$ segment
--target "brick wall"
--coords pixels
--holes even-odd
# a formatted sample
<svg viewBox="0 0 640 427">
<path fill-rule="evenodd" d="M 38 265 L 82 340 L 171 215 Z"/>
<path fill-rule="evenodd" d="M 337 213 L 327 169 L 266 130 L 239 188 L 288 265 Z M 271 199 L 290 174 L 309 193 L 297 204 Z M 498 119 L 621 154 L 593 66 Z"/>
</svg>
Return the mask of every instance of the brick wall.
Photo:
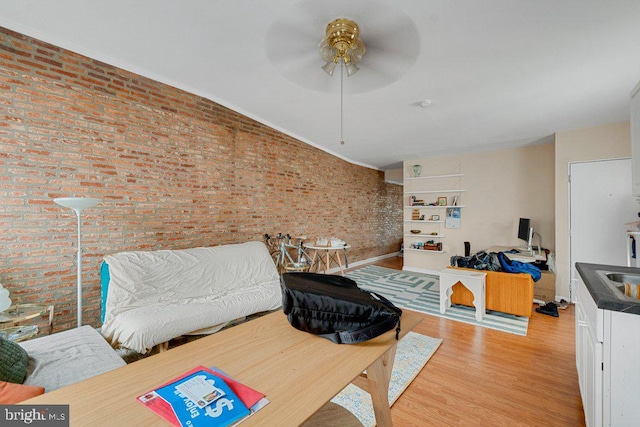
<svg viewBox="0 0 640 427">
<path fill-rule="evenodd" d="M 99 266 L 104 255 L 125 250 L 175 249 L 261 240 L 264 233 L 339 237 L 351 243 L 350 262 L 398 251 L 402 237 L 402 187 L 384 183 L 382 172 L 350 164 L 206 99 L 0 27 L 0 282 L 11 291 L 12 299 L 27 303 L 56 304 L 55 330 L 66 329 L 75 326 L 76 214 L 53 203 L 54 197 L 89 196 L 105 199 L 98 207 L 85 210 L 82 217 L 84 304 L 83 322 L 99 326 Z"/>
</svg>

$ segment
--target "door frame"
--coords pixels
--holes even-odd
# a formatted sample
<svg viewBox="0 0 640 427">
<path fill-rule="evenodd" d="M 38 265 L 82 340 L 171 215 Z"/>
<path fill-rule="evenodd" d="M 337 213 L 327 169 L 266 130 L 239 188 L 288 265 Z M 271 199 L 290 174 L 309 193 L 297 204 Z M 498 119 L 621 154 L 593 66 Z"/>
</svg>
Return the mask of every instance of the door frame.
<svg viewBox="0 0 640 427">
<path fill-rule="evenodd" d="M 568 162 L 567 171 L 568 180 L 567 185 L 568 195 L 567 199 L 568 207 L 567 211 L 568 211 L 568 260 L 569 294 L 570 302 L 575 302 L 575 269 L 572 264 L 573 263 L 572 242 L 572 199 L 571 184 L 572 186 L 571 171 L 572 165 L 578 164 L 595 163 L 624 160 L 632 160 L 630 156 L 622 157 L 599 159 L 576 161 Z M 632 194 L 632 181 L 630 184 L 630 194 Z M 633 164 L 631 166 L 633 170 Z"/>
</svg>

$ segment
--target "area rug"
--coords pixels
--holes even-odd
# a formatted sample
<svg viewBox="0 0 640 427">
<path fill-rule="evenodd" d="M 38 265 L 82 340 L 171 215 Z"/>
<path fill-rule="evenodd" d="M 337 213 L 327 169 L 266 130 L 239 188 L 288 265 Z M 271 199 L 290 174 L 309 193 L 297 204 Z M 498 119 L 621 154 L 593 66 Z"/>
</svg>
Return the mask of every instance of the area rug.
<svg viewBox="0 0 640 427">
<path fill-rule="evenodd" d="M 394 403 L 418 374 L 441 344 L 442 340 L 416 333 L 410 332 L 399 341 L 391 377 L 388 397 L 390 405 Z M 330 401 L 344 407 L 356 416 L 365 427 L 372 427 L 376 425 L 375 417 L 371 398 L 369 394 L 351 383 Z"/>
<path fill-rule="evenodd" d="M 529 318 L 524 316 L 519 316 L 488 310 L 480 323 L 475 318 L 475 308 L 459 305 L 453 305 L 446 310 L 445 314 L 440 314 L 439 281 L 438 276 L 374 266 L 368 266 L 345 274 L 356 281 L 361 288 L 379 293 L 389 299 L 399 307 L 427 314 L 445 318 L 518 335 L 526 336 Z"/>
</svg>

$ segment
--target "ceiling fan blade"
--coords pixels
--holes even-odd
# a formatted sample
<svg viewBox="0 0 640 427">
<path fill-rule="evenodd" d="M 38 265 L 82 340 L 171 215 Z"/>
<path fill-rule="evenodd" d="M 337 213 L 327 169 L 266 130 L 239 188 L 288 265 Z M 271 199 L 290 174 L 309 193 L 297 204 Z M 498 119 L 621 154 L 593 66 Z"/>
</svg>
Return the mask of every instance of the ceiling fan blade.
<svg viewBox="0 0 640 427">
<path fill-rule="evenodd" d="M 345 93 L 363 93 L 379 89 L 396 81 L 416 62 L 420 49 L 420 40 L 418 31 L 413 20 L 400 9 L 374 0 L 326 0 L 321 2 L 308 0 L 299 2 L 288 8 L 284 14 L 274 21 L 268 31 L 265 41 L 267 55 L 269 59 L 285 78 L 311 90 L 333 93 L 339 89 L 339 80 L 333 75 L 334 82 L 320 69 L 324 64 L 318 49 L 328 23 L 337 18 L 346 18 L 354 20 L 360 27 L 361 35 L 368 51 L 358 66 L 362 70 L 348 78 Z"/>
<path fill-rule="evenodd" d="M 284 61 L 290 58 L 294 58 L 300 55 L 308 52 L 317 53 L 318 46 L 320 41 L 312 30 L 305 26 L 289 22 L 285 22 L 278 25 L 274 25 L 269 29 L 265 39 L 265 43 L 267 55 L 271 61 L 275 62 Z"/>
</svg>

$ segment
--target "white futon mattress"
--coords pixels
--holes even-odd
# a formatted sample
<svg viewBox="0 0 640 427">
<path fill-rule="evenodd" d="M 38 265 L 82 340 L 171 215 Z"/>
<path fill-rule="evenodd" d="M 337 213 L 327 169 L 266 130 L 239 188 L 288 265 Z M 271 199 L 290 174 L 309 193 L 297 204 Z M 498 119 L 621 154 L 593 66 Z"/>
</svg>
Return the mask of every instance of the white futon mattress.
<svg viewBox="0 0 640 427">
<path fill-rule="evenodd" d="M 258 312 L 276 309 L 281 306 L 281 292 L 278 272 L 264 244 L 260 242 L 180 250 L 172 250 L 124 252 L 105 257 L 110 276 L 102 333 L 112 343 L 143 353 L 147 352 L 155 345 L 186 334 L 222 326 L 227 322 Z"/>
</svg>

